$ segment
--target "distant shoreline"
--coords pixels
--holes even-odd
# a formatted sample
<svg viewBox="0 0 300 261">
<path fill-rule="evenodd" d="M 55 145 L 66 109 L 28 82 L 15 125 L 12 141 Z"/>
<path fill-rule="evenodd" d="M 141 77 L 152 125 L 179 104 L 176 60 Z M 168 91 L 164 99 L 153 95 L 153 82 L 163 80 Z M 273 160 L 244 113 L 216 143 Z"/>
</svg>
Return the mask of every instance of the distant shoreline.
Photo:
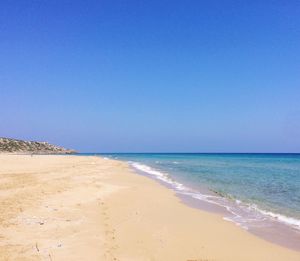
<svg viewBox="0 0 300 261">
<path fill-rule="evenodd" d="M 42 154 L 46 155 L 51 154 L 73 154 L 78 153 L 74 150 L 70 149 L 68 149 L 55 145 L 51 144 L 47 142 L 33 141 L 28 141 L 16 139 L 0 137 L 0 153 L 8 153 L 29 154 Z"/>
</svg>

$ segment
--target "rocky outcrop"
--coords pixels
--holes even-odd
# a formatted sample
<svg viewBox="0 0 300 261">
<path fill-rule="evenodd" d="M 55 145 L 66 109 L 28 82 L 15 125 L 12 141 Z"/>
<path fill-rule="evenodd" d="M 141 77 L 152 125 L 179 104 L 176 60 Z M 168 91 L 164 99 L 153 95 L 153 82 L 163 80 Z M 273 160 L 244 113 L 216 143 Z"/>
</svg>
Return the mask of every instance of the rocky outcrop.
<svg viewBox="0 0 300 261">
<path fill-rule="evenodd" d="M 76 153 L 76 151 L 53 145 L 47 142 L 27 141 L 20 140 L 8 138 L 0 138 L 0 153 L 17 153 L 44 154 L 71 154 Z"/>
</svg>

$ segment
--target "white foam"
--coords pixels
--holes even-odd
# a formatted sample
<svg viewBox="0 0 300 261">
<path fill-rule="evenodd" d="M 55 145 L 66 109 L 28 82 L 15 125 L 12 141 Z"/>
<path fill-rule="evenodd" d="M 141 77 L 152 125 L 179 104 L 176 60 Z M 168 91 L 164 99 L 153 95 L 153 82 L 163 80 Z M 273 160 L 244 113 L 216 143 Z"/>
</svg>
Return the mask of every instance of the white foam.
<svg viewBox="0 0 300 261">
<path fill-rule="evenodd" d="M 187 189 L 184 185 L 171 179 L 168 175 L 167 173 L 164 173 L 154 169 L 146 165 L 135 162 L 128 162 L 132 165 L 131 166 L 141 171 L 151 175 L 160 180 L 166 183 L 171 185 L 176 189 L 180 191 L 183 190 Z"/>
<path fill-rule="evenodd" d="M 259 208 L 255 205 L 251 205 L 250 207 L 256 211 L 257 211 L 263 214 L 264 215 L 268 216 L 274 220 L 276 220 L 282 223 L 284 223 L 293 227 L 296 229 L 300 230 L 300 220 L 280 214 L 271 212 L 272 211 L 266 211 Z"/>
</svg>

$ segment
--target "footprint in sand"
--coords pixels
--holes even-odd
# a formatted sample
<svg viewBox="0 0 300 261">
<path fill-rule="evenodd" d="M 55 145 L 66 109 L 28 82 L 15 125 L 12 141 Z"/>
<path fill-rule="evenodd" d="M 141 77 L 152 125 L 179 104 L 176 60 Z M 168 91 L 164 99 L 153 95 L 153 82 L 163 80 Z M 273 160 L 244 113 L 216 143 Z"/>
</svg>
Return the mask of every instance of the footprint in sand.
<svg viewBox="0 0 300 261">
<path fill-rule="evenodd" d="M 104 231 L 106 239 L 105 242 L 104 246 L 106 250 L 104 256 L 105 260 L 112 260 L 116 261 L 118 260 L 115 255 L 115 251 L 119 248 L 115 241 L 116 237 L 115 234 L 116 230 L 111 226 L 110 219 L 108 213 L 109 208 L 107 207 L 103 201 L 100 201 L 100 205 L 102 216 L 103 216 L 104 226 L 105 231 Z"/>
</svg>

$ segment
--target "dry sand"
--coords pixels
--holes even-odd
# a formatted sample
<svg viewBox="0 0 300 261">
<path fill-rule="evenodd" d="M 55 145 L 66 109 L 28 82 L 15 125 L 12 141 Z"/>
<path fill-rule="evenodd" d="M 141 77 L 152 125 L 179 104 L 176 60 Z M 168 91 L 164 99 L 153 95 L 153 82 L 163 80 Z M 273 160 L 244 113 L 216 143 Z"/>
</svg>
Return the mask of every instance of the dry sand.
<svg viewBox="0 0 300 261">
<path fill-rule="evenodd" d="M 215 261 L 219 260 L 234 261 L 260 260 L 264 261 L 289 260 L 300 261 L 300 252 L 293 251 L 265 241 L 252 235 L 231 223 L 223 220 L 221 216 L 191 208 L 181 203 L 171 190 L 167 189 L 155 181 L 136 174 L 123 162 L 108 160 L 96 157 L 58 156 L 0 155 L 0 260 L 47 260 L 51 261 L 62 260 L 124 260 L 137 261 L 150 260 Z"/>
</svg>

